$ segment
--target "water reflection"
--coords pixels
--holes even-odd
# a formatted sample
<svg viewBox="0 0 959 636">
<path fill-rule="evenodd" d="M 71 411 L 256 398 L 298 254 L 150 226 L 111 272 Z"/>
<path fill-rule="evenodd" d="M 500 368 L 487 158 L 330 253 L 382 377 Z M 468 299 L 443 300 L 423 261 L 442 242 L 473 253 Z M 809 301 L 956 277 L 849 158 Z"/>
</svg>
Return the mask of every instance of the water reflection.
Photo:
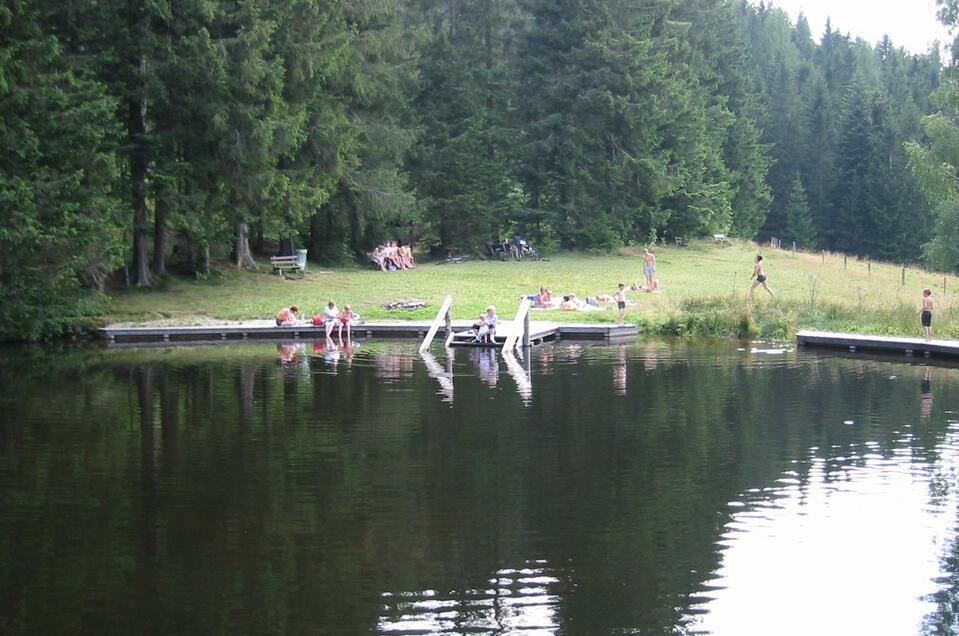
<svg viewBox="0 0 959 636">
<path fill-rule="evenodd" d="M 627 380 L 626 345 L 617 345 L 617 357 L 615 365 L 613 367 L 613 384 L 615 395 L 625 396 L 627 391 Z"/>
<path fill-rule="evenodd" d="M 438 383 L 440 388 L 440 392 L 444 397 L 443 402 L 452 403 L 454 398 L 453 367 L 455 354 L 454 353 L 455 349 L 447 347 L 446 354 L 447 365 L 445 369 L 438 363 L 433 355 L 428 351 L 421 351 L 421 355 L 430 377 L 434 378 Z"/>
<path fill-rule="evenodd" d="M 795 352 L 752 354 L 751 347 L 676 340 L 617 346 L 558 343 L 535 348 L 524 358 L 502 356 L 509 376 L 498 391 L 499 352 L 447 350 L 445 360 L 419 355 L 410 343 L 366 343 L 360 348 L 264 344 L 73 354 L 0 356 L 0 576 L 0 633 L 434 633 L 894 633 L 953 633 L 959 613 L 959 421 L 959 384 L 955 370 Z"/>
<path fill-rule="evenodd" d="M 561 582 L 543 560 L 525 563 L 523 567 L 499 569 L 487 580 L 482 588 L 439 590 L 429 589 L 416 592 L 386 592 L 382 594 L 383 603 L 382 614 L 377 625 L 377 632 L 385 634 L 403 634 L 468 633 L 499 634 L 520 633 L 532 635 L 556 633 L 559 626 L 556 614 L 560 596 L 554 592 Z"/>
<path fill-rule="evenodd" d="M 521 398 L 524 405 L 528 406 L 531 402 L 533 393 L 530 369 L 530 361 L 529 352 L 526 353 L 522 363 L 517 359 L 515 354 L 511 351 L 504 349 L 502 353 L 505 364 L 506 363 L 508 372 L 516 385 L 517 391 Z"/>
<path fill-rule="evenodd" d="M 498 383 L 500 371 L 499 366 L 499 353 L 496 349 L 485 347 L 473 347 L 469 349 L 471 359 L 472 359 L 480 379 L 491 388 L 495 388 Z"/>
<path fill-rule="evenodd" d="M 920 391 L 921 395 L 920 404 L 920 422 L 924 424 L 928 424 L 932 411 L 933 404 L 932 381 L 932 371 L 931 367 L 925 367 L 923 378 L 920 384 Z"/>
<path fill-rule="evenodd" d="M 384 380 L 392 381 L 411 376 L 413 372 L 415 361 L 414 352 L 411 348 L 394 346 L 384 349 L 380 349 L 375 352 L 373 360 L 378 377 Z"/>
</svg>

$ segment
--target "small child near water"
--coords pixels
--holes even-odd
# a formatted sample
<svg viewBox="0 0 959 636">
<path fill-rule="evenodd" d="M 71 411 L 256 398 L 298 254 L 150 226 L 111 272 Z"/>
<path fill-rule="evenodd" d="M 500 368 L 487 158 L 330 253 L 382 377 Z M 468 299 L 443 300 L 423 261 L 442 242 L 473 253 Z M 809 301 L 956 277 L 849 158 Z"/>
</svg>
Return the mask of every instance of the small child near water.
<svg viewBox="0 0 959 636">
<path fill-rule="evenodd" d="M 345 325 L 347 333 L 347 342 L 351 342 L 351 323 L 355 316 L 350 305 L 346 304 L 344 307 L 343 311 L 339 313 L 338 318 L 339 325 L 338 330 L 338 338 L 341 344 L 343 341 L 342 336 L 343 328 Z"/>
<path fill-rule="evenodd" d="M 481 313 L 476 322 L 472 325 L 475 333 L 475 342 L 484 342 L 489 332 L 489 328 L 486 322 L 486 313 Z"/>
<path fill-rule="evenodd" d="M 618 326 L 625 327 L 626 290 L 625 283 L 619 283 L 617 291 L 614 293 L 613 297 L 617 304 L 619 315 L 619 322 Z"/>
<path fill-rule="evenodd" d="M 922 290 L 922 305 L 919 313 L 924 331 L 925 340 L 928 342 L 932 340 L 932 331 L 931 324 L 932 318 L 933 302 L 931 298 L 931 289 L 926 288 Z"/>
</svg>

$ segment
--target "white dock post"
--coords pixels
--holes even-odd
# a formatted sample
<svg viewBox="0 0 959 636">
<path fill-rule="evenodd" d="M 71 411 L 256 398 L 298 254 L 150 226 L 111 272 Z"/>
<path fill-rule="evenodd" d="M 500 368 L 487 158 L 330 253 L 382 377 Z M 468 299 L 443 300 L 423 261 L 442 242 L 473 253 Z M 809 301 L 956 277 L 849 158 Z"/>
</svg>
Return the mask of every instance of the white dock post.
<svg viewBox="0 0 959 636">
<path fill-rule="evenodd" d="M 530 309 L 530 299 L 524 297 L 516 314 L 512 323 L 512 329 L 509 335 L 506 339 L 503 345 L 504 351 L 514 349 L 519 341 L 520 334 L 517 333 L 518 326 L 521 325 L 525 335 L 528 337 L 528 328 L 526 328 L 529 309 Z"/>
<path fill-rule="evenodd" d="M 450 310 L 452 302 L 452 295 L 447 295 L 423 340 L 418 351 L 421 353 L 428 350 L 438 330 L 441 323 L 447 315 Z"/>
<path fill-rule="evenodd" d="M 530 349 L 530 313 L 528 309 L 527 310 L 524 317 L 524 321 L 522 345 L 524 349 Z"/>
</svg>

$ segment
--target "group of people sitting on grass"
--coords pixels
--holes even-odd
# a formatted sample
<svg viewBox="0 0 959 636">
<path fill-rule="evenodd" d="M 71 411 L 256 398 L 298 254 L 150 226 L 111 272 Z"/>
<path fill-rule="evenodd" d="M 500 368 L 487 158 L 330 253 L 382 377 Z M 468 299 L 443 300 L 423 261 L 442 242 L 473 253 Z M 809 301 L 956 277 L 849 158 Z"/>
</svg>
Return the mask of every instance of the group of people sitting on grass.
<svg viewBox="0 0 959 636">
<path fill-rule="evenodd" d="M 338 309 L 335 301 L 331 299 L 328 303 L 322 314 L 315 315 L 310 318 L 302 318 L 298 317 L 299 309 L 296 305 L 281 309 L 276 316 L 276 325 L 282 327 L 305 326 L 324 326 L 326 338 L 331 339 L 334 328 L 338 328 L 338 339 L 343 342 L 342 334 L 345 326 L 347 334 L 347 341 L 351 341 L 351 326 L 360 321 L 360 316 L 351 309 L 350 305 L 345 305 L 342 310 Z"/>
<path fill-rule="evenodd" d="M 372 261 L 379 267 L 381 271 L 393 271 L 401 269 L 410 269 L 416 266 L 411 247 L 410 245 L 401 245 L 397 242 L 391 241 L 387 241 L 386 243 L 378 246 L 369 255 Z"/>
</svg>

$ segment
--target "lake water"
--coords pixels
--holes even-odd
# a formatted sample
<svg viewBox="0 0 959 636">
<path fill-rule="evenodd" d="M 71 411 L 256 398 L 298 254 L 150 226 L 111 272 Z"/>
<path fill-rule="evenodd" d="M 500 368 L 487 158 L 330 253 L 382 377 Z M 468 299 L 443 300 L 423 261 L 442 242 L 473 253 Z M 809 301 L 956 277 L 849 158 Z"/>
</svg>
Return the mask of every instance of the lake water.
<svg viewBox="0 0 959 636">
<path fill-rule="evenodd" d="M 329 351 L 314 343 L 120 350 L 0 349 L 0 634 L 720 634 L 946 634 L 959 632 L 959 372 L 948 368 L 716 342 L 644 341 L 620 347 L 558 343 L 534 348 L 529 360 L 507 360 L 491 351 L 459 350 L 423 360 L 411 342 L 368 342 L 350 351 Z"/>
</svg>

